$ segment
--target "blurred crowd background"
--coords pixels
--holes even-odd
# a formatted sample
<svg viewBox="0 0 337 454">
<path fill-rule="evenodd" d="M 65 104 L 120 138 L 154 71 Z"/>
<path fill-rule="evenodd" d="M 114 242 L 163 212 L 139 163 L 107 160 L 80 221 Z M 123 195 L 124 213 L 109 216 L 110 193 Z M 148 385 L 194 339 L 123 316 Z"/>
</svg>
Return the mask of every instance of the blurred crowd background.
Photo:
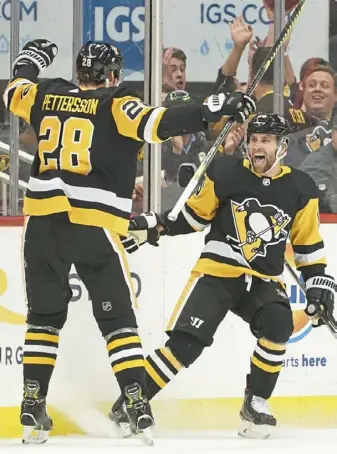
<svg viewBox="0 0 337 454">
<path fill-rule="evenodd" d="M 290 126 L 289 149 L 283 164 L 296 167 L 308 173 L 316 182 L 320 196 L 320 211 L 326 213 L 337 213 L 337 12 L 336 4 L 330 9 L 328 27 L 320 27 L 320 5 L 323 0 L 309 0 L 317 5 L 317 28 L 310 27 L 300 36 L 290 35 L 285 44 L 284 65 L 284 114 Z M 257 36 L 256 25 L 253 20 L 248 20 L 248 14 L 235 16 L 221 24 L 231 39 L 226 41 L 225 52 L 219 52 L 218 71 L 211 74 L 206 82 L 189 82 L 189 57 L 183 39 L 179 47 L 174 47 L 168 42 L 164 42 L 162 54 L 162 89 L 161 102 L 163 106 L 176 106 L 186 103 L 200 102 L 219 89 L 227 91 L 245 91 L 274 42 L 274 14 L 271 0 L 256 0 L 254 4 L 263 10 L 265 36 Z M 161 145 L 161 184 L 162 188 L 161 209 L 165 210 L 172 207 L 182 191 L 177 182 L 177 172 L 182 163 L 194 163 L 197 167 L 207 154 L 226 120 L 210 125 L 208 131 L 172 138 Z M 274 112 L 274 68 L 272 63 L 254 92 L 258 112 Z M 246 127 L 236 124 L 219 152 L 241 157 L 245 155 L 244 136 Z M 134 197 L 134 212 L 143 211 L 144 185 L 144 149 L 140 149 L 138 158 Z M 20 120 L 19 131 L 19 149 L 33 156 L 36 150 L 37 141 L 32 127 Z M 0 143 L 10 144 L 9 117 L 0 99 Z M 313 34 L 324 35 L 328 51 L 321 55 L 309 52 L 307 40 Z M 10 164 L 8 156 L 0 145 L 0 171 L 8 174 Z M 30 163 L 20 161 L 19 179 L 28 182 Z M 142 97 L 144 82 L 127 77 L 125 83 L 133 85 Z M 1 215 L 8 214 L 5 188 L 1 185 Z M 292 61 L 291 54 L 295 47 L 297 56 L 302 54 L 311 57 Z M 217 16 L 211 13 L 208 5 L 209 20 L 215 24 Z M 0 90 L 3 91 L 8 79 L 0 80 Z M 207 7 L 206 2 L 200 4 L 202 15 Z M 219 2 L 220 8 L 228 8 L 227 2 Z M 186 16 L 186 34 L 190 33 Z M 245 71 L 237 71 L 244 62 Z M 203 74 L 207 71 L 207 67 L 201 67 Z M 204 65 L 201 57 L 199 65 Z M 174 27 L 175 23 L 166 26 Z M 205 46 L 209 45 L 205 39 Z"/>
</svg>

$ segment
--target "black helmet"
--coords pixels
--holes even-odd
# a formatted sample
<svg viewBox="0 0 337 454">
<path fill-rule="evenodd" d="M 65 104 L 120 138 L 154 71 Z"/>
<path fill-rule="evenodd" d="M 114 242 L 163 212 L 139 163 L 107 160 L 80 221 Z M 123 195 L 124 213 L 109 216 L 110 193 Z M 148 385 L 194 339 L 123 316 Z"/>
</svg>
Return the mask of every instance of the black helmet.
<svg viewBox="0 0 337 454">
<path fill-rule="evenodd" d="M 108 43 L 97 43 L 89 40 L 81 49 L 76 60 L 76 68 L 78 74 L 84 74 L 87 82 L 93 82 L 100 83 L 104 82 L 108 79 L 108 75 L 111 71 L 121 84 L 123 77 L 123 58 L 116 47 Z"/>
<path fill-rule="evenodd" d="M 282 116 L 277 114 L 265 113 L 259 113 L 254 116 L 254 118 L 249 122 L 247 132 L 248 137 L 254 133 L 262 133 L 274 135 L 282 137 L 287 136 L 290 132 L 289 126 L 287 120 Z"/>
</svg>

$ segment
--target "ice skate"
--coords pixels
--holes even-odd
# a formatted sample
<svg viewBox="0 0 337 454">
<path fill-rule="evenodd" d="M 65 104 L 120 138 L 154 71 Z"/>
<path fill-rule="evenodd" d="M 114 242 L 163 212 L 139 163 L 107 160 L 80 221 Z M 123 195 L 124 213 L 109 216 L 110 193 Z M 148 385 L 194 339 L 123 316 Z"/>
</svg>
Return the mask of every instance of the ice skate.
<svg viewBox="0 0 337 454">
<path fill-rule="evenodd" d="M 125 438 L 131 435 L 143 434 L 144 441 L 149 445 L 153 445 L 153 441 L 151 429 L 154 425 L 154 421 L 150 405 L 146 397 L 142 395 L 142 389 L 138 383 L 135 383 L 124 388 L 125 397 L 121 396 L 119 398 L 113 406 L 111 412 L 109 413 L 109 417 L 121 430 Z"/>
<path fill-rule="evenodd" d="M 246 390 L 243 404 L 240 413 L 241 422 L 238 434 L 242 437 L 264 439 L 269 438 L 272 426 L 276 426 L 276 420 L 271 413 L 266 399 L 254 395 Z"/>
<path fill-rule="evenodd" d="M 48 415 L 46 411 L 46 399 L 39 396 L 40 387 L 38 382 L 34 380 L 26 380 L 24 387 L 24 398 L 21 407 L 20 421 L 23 426 L 23 435 L 22 442 L 25 444 L 30 443 L 39 444 L 44 443 L 48 440 L 49 433 L 53 426 L 52 420 Z"/>
<path fill-rule="evenodd" d="M 123 403 L 124 399 L 123 396 L 120 396 L 113 406 L 108 416 L 109 416 L 110 420 L 114 422 L 114 423 L 118 428 L 122 434 L 123 437 L 125 438 L 129 437 L 134 434 L 137 434 L 137 432 L 132 432 L 131 429 L 129 419 L 125 409 L 124 408 Z"/>
</svg>

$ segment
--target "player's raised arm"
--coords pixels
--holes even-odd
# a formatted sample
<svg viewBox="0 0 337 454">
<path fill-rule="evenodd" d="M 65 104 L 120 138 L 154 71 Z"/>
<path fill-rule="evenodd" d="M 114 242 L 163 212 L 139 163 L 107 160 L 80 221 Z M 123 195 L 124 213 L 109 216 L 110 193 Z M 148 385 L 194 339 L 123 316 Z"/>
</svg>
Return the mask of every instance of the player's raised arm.
<svg viewBox="0 0 337 454">
<path fill-rule="evenodd" d="M 58 51 L 56 44 L 44 39 L 37 39 L 27 43 L 19 53 L 13 64 L 13 73 L 14 77 L 10 80 L 4 92 L 3 97 L 4 103 L 7 109 L 11 111 L 13 114 L 22 118 L 28 123 L 30 123 L 31 110 L 34 104 L 38 88 L 37 78 L 39 74 L 51 65 Z"/>
<path fill-rule="evenodd" d="M 150 143 L 156 143 L 164 141 L 173 136 L 182 135 L 203 130 L 208 122 L 215 122 L 220 120 L 222 116 L 234 115 L 237 122 L 243 123 L 255 109 L 255 103 L 252 98 L 247 95 L 240 92 L 233 93 L 222 93 L 211 95 L 205 103 L 177 106 L 168 108 L 147 106 L 139 98 L 131 96 L 127 96 L 119 98 L 114 98 L 112 104 L 112 114 L 120 134 L 133 139 Z"/>
</svg>

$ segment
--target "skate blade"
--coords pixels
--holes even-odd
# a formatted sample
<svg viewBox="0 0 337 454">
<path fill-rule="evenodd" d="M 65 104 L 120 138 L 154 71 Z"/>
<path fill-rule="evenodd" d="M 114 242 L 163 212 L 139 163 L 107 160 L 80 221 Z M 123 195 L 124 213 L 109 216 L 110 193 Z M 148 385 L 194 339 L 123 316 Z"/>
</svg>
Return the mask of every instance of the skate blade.
<svg viewBox="0 0 337 454">
<path fill-rule="evenodd" d="M 271 426 L 265 425 L 257 425 L 249 421 L 243 420 L 241 420 L 241 423 L 238 432 L 239 437 L 254 439 L 267 439 L 270 437 L 271 431 Z"/>
<path fill-rule="evenodd" d="M 123 438 L 128 438 L 132 436 L 133 434 L 131 430 L 130 425 L 129 423 L 120 423 L 118 426 L 115 422 L 115 424 L 119 429 L 121 433 Z"/>
<path fill-rule="evenodd" d="M 22 443 L 25 444 L 41 444 L 46 442 L 48 438 L 49 434 L 49 431 L 39 430 L 36 429 L 32 426 L 24 426 L 23 428 L 23 432 Z"/>
<path fill-rule="evenodd" d="M 154 444 L 153 436 L 152 433 L 152 429 L 150 428 L 146 428 L 148 429 L 144 429 L 141 434 L 143 443 L 148 446 L 153 446 Z"/>
<path fill-rule="evenodd" d="M 145 444 L 149 446 L 153 446 L 154 442 L 153 443 L 152 428 L 154 426 L 154 422 L 152 418 L 148 415 L 144 415 L 138 418 L 138 431 L 142 436 L 142 440 Z"/>
</svg>

